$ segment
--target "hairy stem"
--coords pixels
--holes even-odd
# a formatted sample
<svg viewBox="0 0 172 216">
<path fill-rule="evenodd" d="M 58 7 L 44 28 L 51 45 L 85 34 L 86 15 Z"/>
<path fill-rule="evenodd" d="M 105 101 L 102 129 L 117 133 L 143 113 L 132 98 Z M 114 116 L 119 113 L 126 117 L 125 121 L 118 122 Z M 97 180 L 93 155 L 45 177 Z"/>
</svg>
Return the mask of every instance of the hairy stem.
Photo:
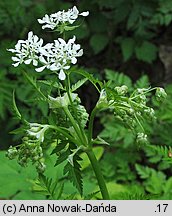
<svg viewBox="0 0 172 216">
<path fill-rule="evenodd" d="M 93 151 L 91 150 L 90 150 L 86 152 L 88 156 L 92 166 L 95 173 L 95 175 L 97 179 L 99 186 L 102 196 L 102 197 L 104 200 L 108 200 L 110 199 L 108 191 L 106 186 L 105 181 L 100 168 L 99 164 L 95 155 Z"/>
</svg>

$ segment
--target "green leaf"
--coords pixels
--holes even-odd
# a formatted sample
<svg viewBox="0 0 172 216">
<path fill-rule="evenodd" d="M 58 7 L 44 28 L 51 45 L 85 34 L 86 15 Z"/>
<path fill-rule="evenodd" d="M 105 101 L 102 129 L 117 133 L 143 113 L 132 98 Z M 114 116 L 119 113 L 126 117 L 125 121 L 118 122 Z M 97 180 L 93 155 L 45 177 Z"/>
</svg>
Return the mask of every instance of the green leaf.
<svg viewBox="0 0 172 216">
<path fill-rule="evenodd" d="M 65 148 L 65 146 L 70 142 L 67 140 L 63 140 L 62 142 L 58 143 L 56 147 L 55 146 L 55 150 L 54 148 L 52 152 L 51 155 L 57 153 L 58 153 Z"/>
<path fill-rule="evenodd" d="M 143 75 L 140 79 L 138 79 L 134 85 L 135 88 L 148 88 L 150 86 L 149 79 L 147 75 Z"/>
<path fill-rule="evenodd" d="M 63 28 L 67 31 L 71 31 L 79 27 L 81 25 L 77 25 L 75 26 L 66 26 Z"/>
<path fill-rule="evenodd" d="M 135 42 L 133 38 L 126 38 L 122 40 L 121 43 L 121 47 L 124 60 L 125 61 L 127 61 L 133 54 L 134 50 Z"/>
<path fill-rule="evenodd" d="M 93 49 L 94 53 L 97 54 L 100 52 L 107 46 L 108 42 L 108 37 L 106 35 L 102 34 L 96 34 L 92 36 L 90 40 L 90 45 Z"/>
<path fill-rule="evenodd" d="M 109 69 L 105 69 L 105 75 L 107 80 L 109 81 L 113 81 L 113 82 L 115 86 L 113 87 L 118 86 L 125 85 L 130 89 L 132 89 L 132 82 L 130 78 L 122 73 L 117 72 Z"/>
<path fill-rule="evenodd" d="M 157 57 L 157 53 L 158 49 L 154 44 L 149 42 L 150 41 L 144 41 L 140 46 L 136 46 L 135 49 L 136 57 L 140 60 L 150 63 L 152 63 Z"/>
<path fill-rule="evenodd" d="M 85 78 L 78 81 L 78 82 L 73 85 L 72 84 L 71 90 L 72 92 L 75 91 L 83 85 L 88 79 L 89 78 Z"/>
<path fill-rule="evenodd" d="M 69 163 L 68 162 L 64 168 L 64 175 L 67 174 L 68 178 L 73 184 L 76 187 L 82 197 L 83 191 L 83 182 L 81 174 L 81 167 L 78 161 L 82 160 L 81 159 L 78 155 L 75 155 L 73 159 L 73 166 Z"/>
<path fill-rule="evenodd" d="M 74 72 L 80 74 L 85 77 L 95 86 L 98 91 L 99 92 L 100 92 L 103 85 L 101 81 L 95 78 L 94 77 L 93 75 L 85 71 L 85 70 L 80 69 L 78 70 L 77 70 Z"/>
<path fill-rule="evenodd" d="M 46 96 L 44 95 L 40 89 L 41 88 L 37 86 L 37 84 L 36 79 L 35 79 L 29 75 L 27 73 L 23 72 L 24 75 L 27 80 L 35 89 L 35 91 L 36 89 L 38 93 L 39 93 L 43 100 L 47 100 Z"/>
<path fill-rule="evenodd" d="M 155 171 L 154 169 L 154 172 L 152 172 L 149 178 L 145 184 L 146 186 L 146 190 L 151 193 L 154 194 L 161 194 L 163 191 L 165 181 L 166 182 L 165 178 L 165 174 L 159 171 Z"/>
<path fill-rule="evenodd" d="M 136 164 L 135 167 L 137 172 L 142 179 L 146 179 L 150 177 L 150 176 L 153 171 L 154 170 L 148 167 L 145 167 L 138 164 Z"/>
<path fill-rule="evenodd" d="M 170 14 L 166 14 L 164 17 L 164 24 L 167 26 L 171 23 L 172 19 L 172 15 Z"/>
<path fill-rule="evenodd" d="M 146 152 L 149 157 L 152 157 L 149 159 L 153 162 L 155 162 L 151 160 L 154 159 L 156 163 L 157 162 L 161 160 L 164 160 L 170 163 L 172 163 L 172 159 L 170 156 L 169 158 L 169 153 L 171 153 L 172 155 L 172 152 L 171 147 L 163 146 L 154 145 L 150 145 L 146 147 L 148 148 L 144 150 L 146 151 Z"/>
<path fill-rule="evenodd" d="M 97 136 L 97 138 L 92 141 L 93 144 L 97 144 L 106 145 L 111 145 L 103 139 L 101 137 Z"/>
<path fill-rule="evenodd" d="M 100 191 L 99 190 L 88 194 L 84 197 L 84 200 L 91 200 L 92 198 L 96 198 L 95 197 Z"/>
<path fill-rule="evenodd" d="M 127 29 L 129 29 L 133 28 L 136 24 L 140 16 L 140 5 L 136 3 L 135 3 L 133 8 L 132 9 L 130 15 L 129 13 L 129 17 L 127 23 Z"/>
<path fill-rule="evenodd" d="M 53 182 L 52 178 L 49 178 L 45 176 L 42 173 L 41 175 L 40 173 L 39 178 L 34 184 L 33 189 L 36 192 L 44 195 L 49 196 L 49 198 L 54 200 L 61 199 L 62 193 L 63 193 L 64 185 L 63 183 L 62 183 L 59 188 L 59 183 L 57 178 L 55 182 Z"/>
<path fill-rule="evenodd" d="M 64 90 L 64 89 L 61 83 L 55 82 L 57 81 L 47 80 L 39 80 L 37 81 L 45 85 L 46 85 L 59 89 Z"/>
<path fill-rule="evenodd" d="M 55 166 L 59 165 L 60 164 L 64 161 L 67 160 L 67 159 L 71 152 L 70 153 L 69 147 L 68 149 L 61 153 L 58 154 L 60 154 L 57 159 L 56 162 Z"/>
<path fill-rule="evenodd" d="M 15 195 L 19 194 L 21 192 L 30 191 L 30 189 L 31 185 L 30 180 L 36 178 L 36 172 L 33 168 L 33 167 L 29 165 L 28 167 L 24 168 L 23 168 L 14 160 L 12 161 L 6 158 L 5 156 L 5 152 L 1 150 L 0 155 L 0 165 L 1 163 L 0 171 L 1 175 L 0 176 L 0 197 L 3 197 L 7 199 L 14 197 L 15 200 Z"/>
<path fill-rule="evenodd" d="M 1 82 L 0 87 L 0 118 L 5 119 L 7 111 L 11 111 L 11 99 L 13 90 L 15 86 L 12 81 L 6 78 L 6 70 L 3 70 L 1 66 L 0 80 L 0 84 Z M 3 57 L 3 55 L 1 52 L 1 57 Z M 3 66 L 3 63 L 1 60 L 2 64 Z"/>
</svg>

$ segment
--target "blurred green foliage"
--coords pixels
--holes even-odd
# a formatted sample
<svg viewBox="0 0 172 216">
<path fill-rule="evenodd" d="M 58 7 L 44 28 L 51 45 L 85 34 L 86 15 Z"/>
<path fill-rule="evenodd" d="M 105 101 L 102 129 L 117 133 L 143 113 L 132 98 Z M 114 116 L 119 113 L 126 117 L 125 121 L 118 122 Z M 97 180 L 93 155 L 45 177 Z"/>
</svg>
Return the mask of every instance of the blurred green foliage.
<svg viewBox="0 0 172 216">
<path fill-rule="evenodd" d="M 0 131 L 1 149 L 6 149 L 10 145 L 16 145 L 17 135 L 12 137 L 9 132 L 16 128 L 17 122 L 12 119 L 12 93 L 15 89 L 17 103 L 25 118 L 31 121 L 42 118 L 47 115 L 47 106 L 41 101 L 37 106 L 33 99 L 39 96 L 23 74 L 23 70 L 29 72 L 33 77 L 37 75 L 31 67 L 15 68 L 11 66 L 11 56 L 7 49 L 13 47 L 19 38 L 25 38 L 28 31 L 33 28 L 34 33 L 42 36 L 45 41 L 49 39 L 52 40 L 59 36 L 55 33 L 51 34 L 45 31 L 41 31 L 41 26 L 34 20 L 62 9 L 67 9 L 76 3 L 81 11 L 91 11 L 87 21 L 83 20 L 81 27 L 67 34 L 67 38 L 75 34 L 82 45 L 84 49 L 84 58 L 78 63 L 91 71 L 95 71 L 95 76 L 105 77 L 113 86 L 126 84 L 131 90 L 136 86 L 142 88 L 150 85 L 148 76 L 143 76 L 135 83 L 127 76 L 108 69 L 104 72 L 104 68 L 113 68 L 117 69 L 131 61 L 131 65 L 135 62 L 153 65 L 158 59 L 158 48 L 161 43 L 165 43 L 168 41 L 160 41 L 159 38 L 164 30 L 170 26 L 172 19 L 172 0 L 120 0 L 116 1 L 112 0 L 71 1 L 41 0 L 14 0 L 12 1 L 0 1 L 0 122 L 3 127 Z M 172 121 L 172 84 L 166 87 L 168 98 L 157 113 L 157 121 L 152 125 L 147 124 L 146 126 L 152 145 L 158 147 L 154 149 L 143 149 L 136 146 L 134 135 L 118 121 L 111 118 L 111 113 L 99 117 L 103 127 L 99 135 L 112 145 L 105 148 L 105 152 L 100 146 L 97 150 L 97 156 L 100 160 L 109 190 L 111 193 L 111 199 L 172 199 L 172 181 L 171 177 L 172 171 L 171 166 L 168 160 L 169 146 L 172 147 L 172 137 L 171 133 Z M 38 181 L 36 174 L 31 166 L 24 170 L 4 157 L 3 150 L 0 155 L 1 165 L 0 186 L 0 197 L 10 199 L 39 199 L 52 198 L 52 194 L 47 193 L 48 188 L 53 189 L 56 184 L 62 189 L 57 192 L 59 195 L 57 199 L 63 198 L 64 199 L 80 198 L 71 183 L 66 183 L 63 186 L 63 180 L 60 173 L 63 168 L 57 167 L 58 171 L 52 176 L 52 161 L 48 162 L 49 164 L 47 172 L 51 173 L 48 180 L 41 176 Z M 85 199 L 98 198 L 100 197 L 94 176 L 91 173 L 86 160 L 83 165 L 84 173 L 86 179 L 84 196 Z M 88 109 L 95 102 L 96 94 L 95 93 L 87 105 Z M 33 190 L 38 192 L 43 191 L 41 195 L 33 193 Z M 156 107 L 157 103 L 154 100 L 150 102 Z M 46 73 L 41 73 L 42 77 L 47 76 Z M 40 84 L 46 91 L 46 85 Z M 31 105 L 35 105 L 35 109 L 31 109 Z M 143 71 L 137 71 L 140 76 Z M 8 179 L 7 176 L 13 176 Z M 87 85 L 83 91 L 87 89 Z M 83 103 L 85 103 L 83 95 Z"/>
</svg>

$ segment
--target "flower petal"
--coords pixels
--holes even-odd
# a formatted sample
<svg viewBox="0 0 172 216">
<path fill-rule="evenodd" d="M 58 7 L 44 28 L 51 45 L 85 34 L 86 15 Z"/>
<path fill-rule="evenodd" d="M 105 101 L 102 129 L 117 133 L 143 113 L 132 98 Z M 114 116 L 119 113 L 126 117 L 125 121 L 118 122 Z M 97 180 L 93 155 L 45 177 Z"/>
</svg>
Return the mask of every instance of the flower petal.
<svg viewBox="0 0 172 216">
<path fill-rule="evenodd" d="M 53 64 L 48 68 L 53 71 L 57 71 L 59 69 L 56 64 Z"/>
<path fill-rule="evenodd" d="M 28 34 L 28 40 L 31 40 L 33 35 L 33 32 L 31 30 Z"/>
<path fill-rule="evenodd" d="M 47 64 L 47 62 L 43 56 L 40 56 L 39 58 L 40 62 L 44 63 L 42 64 Z"/>
<path fill-rule="evenodd" d="M 76 64 L 77 63 L 77 59 L 74 57 L 72 57 L 71 62 L 72 64 Z"/>
<path fill-rule="evenodd" d="M 40 19 L 37 19 L 37 20 L 40 24 L 44 24 L 46 22 Z"/>
<path fill-rule="evenodd" d="M 65 80 L 66 76 L 63 70 L 61 68 L 59 75 L 59 79 L 61 80 Z"/>
<path fill-rule="evenodd" d="M 16 67 L 21 63 L 19 62 L 11 64 L 15 67 Z"/>
<path fill-rule="evenodd" d="M 38 65 L 38 61 L 35 59 L 33 59 L 33 65 L 36 66 Z"/>
<path fill-rule="evenodd" d="M 43 66 L 39 68 L 34 69 L 38 72 L 42 72 L 46 67 L 47 66 Z"/>
<path fill-rule="evenodd" d="M 12 60 L 17 62 L 21 60 L 20 59 L 16 57 L 12 57 Z"/>
<path fill-rule="evenodd" d="M 30 64 L 32 60 L 33 59 L 28 59 L 23 62 L 26 64 Z"/>
<path fill-rule="evenodd" d="M 85 11 L 87 12 L 83 12 L 78 15 L 84 16 L 84 17 L 89 15 L 89 11 Z"/>
</svg>

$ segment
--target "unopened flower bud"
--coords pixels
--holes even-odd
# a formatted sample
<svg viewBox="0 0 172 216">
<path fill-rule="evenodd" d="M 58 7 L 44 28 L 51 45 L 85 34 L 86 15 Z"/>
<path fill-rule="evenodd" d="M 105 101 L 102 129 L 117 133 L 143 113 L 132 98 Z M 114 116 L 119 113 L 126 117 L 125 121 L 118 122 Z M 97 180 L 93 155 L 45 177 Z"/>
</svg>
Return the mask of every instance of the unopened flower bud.
<svg viewBox="0 0 172 216">
<path fill-rule="evenodd" d="M 115 87 L 115 91 L 116 91 L 118 95 L 125 95 L 128 91 L 128 87 L 125 85 L 120 86 L 122 87 L 117 86 L 119 87 Z"/>
<path fill-rule="evenodd" d="M 16 148 L 11 146 L 10 146 L 6 154 L 7 157 L 11 160 L 15 158 L 17 156 L 18 152 Z"/>
<path fill-rule="evenodd" d="M 102 89 L 100 93 L 100 96 L 98 101 L 96 105 L 96 106 L 98 109 L 105 108 L 108 106 L 107 94 L 106 93 L 105 89 Z"/>
<path fill-rule="evenodd" d="M 156 89 L 156 94 L 155 95 L 158 101 L 162 101 L 161 100 L 166 98 L 167 96 L 167 94 L 163 88 L 159 87 Z"/>
<path fill-rule="evenodd" d="M 39 162 L 36 167 L 36 168 L 39 173 L 43 173 L 45 171 L 46 167 L 46 165 L 44 163 L 40 162 Z"/>
</svg>

